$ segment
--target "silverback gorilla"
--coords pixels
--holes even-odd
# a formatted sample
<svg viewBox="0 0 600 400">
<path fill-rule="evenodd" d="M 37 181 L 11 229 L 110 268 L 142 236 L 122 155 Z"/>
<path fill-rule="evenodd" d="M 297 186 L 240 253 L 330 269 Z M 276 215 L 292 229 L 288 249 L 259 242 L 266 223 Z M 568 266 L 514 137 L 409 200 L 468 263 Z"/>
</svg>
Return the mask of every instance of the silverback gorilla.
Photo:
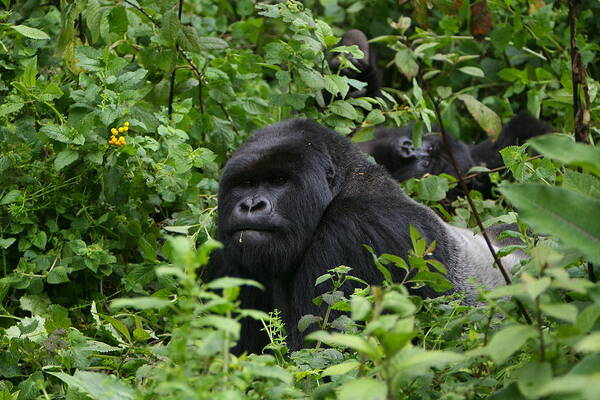
<svg viewBox="0 0 600 400">
<path fill-rule="evenodd" d="M 219 190 L 218 238 L 225 247 L 212 255 L 210 268 L 218 276 L 228 275 L 253 279 L 263 284 L 266 291 L 245 287 L 240 294 L 242 307 L 267 311 L 279 309 L 286 325 L 289 349 L 296 350 L 302 346 L 303 336 L 296 327 L 301 315 L 321 313 L 311 300 L 325 290 L 315 286 L 315 280 L 329 269 L 341 265 L 353 267 L 352 274 L 371 284 L 380 284 L 383 280 L 370 255 L 361 245 L 366 243 L 378 253 L 389 253 L 405 256 L 410 247 L 409 224 L 413 225 L 429 243 L 435 239 L 437 246 L 432 257 L 444 263 L 455 291 L 466 291 L 468 301 L 475 300 L 475 292 L 467 280 L 474 276 L 481 285 L 490 287 L 504 283 L 501 275 L 492 265 L 492 259 L 481 238 L 470 231 L 447 225 L 431 210 L 406 196 L 383 168 L 368 161 L 348 139 L 312 121 L 295 119 L 283 122 L 258 130 L 237 150 L 225 166 Z M 245 318 L 242 322 L 242 334 L 239 349 L 259 353 L 268 342 L 259 322 Z M 428 287 L 416 289 L 408 287 L 411 293 L 424 297 L 440 295 Z M 402 269 L 394 268 L 394 279 L 400 281 L 404 274 Z"/>
</svg>

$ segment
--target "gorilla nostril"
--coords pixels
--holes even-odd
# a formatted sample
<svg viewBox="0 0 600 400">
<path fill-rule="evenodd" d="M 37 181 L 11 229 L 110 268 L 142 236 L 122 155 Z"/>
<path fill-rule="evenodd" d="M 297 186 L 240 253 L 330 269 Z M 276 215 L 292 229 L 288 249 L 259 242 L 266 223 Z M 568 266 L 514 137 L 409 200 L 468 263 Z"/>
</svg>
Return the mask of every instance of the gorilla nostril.
<svg viewBox="0 0 600 400">
<path fill-rule="evenodd" d="M 270 204 L 268 200 L 263 197 L 254 197 L 250 198 L 243 199 L 239 204 L 239 208 L 243 213 L 248 214 L 258 213 L 259 214 L 268 214 L 270 211 Z"/>
</svg>

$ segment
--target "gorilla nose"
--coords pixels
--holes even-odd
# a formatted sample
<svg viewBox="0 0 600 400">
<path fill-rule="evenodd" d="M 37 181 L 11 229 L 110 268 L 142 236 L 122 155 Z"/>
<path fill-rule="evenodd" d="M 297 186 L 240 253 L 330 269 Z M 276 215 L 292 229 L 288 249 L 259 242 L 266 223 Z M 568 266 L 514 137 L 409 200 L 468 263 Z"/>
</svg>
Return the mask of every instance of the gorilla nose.
<svg viewBox="0 0 600 400">
<path fill-rule="evenodd" d="M 247 198 L 239 202 L 237 209 L 239 213 L 245 216 L 262 216 L 270 214 L 272 208 L 271 204 L 265 197 L 261 196 L 257 196 L 255 197 Z"/>
</svg>

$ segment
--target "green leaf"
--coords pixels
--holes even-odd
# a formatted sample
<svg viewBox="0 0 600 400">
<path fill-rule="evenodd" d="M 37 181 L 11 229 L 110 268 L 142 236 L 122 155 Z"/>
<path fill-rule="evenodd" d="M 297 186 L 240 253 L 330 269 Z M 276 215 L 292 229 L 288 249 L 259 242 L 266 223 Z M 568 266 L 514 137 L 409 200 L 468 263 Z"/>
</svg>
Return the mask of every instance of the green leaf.
<svg viewBox="0 0 600 400">
<path fill-rule="evenodd" d="M 549 316 L 569 322 L 573 324 L 576 320 L 578 312 L 578 308 L 572 304 L 561 303 L 557 303 L 549 304 L 541 304 L 540 308 L 543 312 Z"/>
<path fill-rule="evenodd" d="M 76 161 L 79 157 L 79 153 L 73 150 L 65 149 L 59 153 L 54 161 L 54 168 L 58 171 L 71 164 Z"/>
<path fill-rule="evenodd" d="M 83 393 L 95 400 L 132 400 L 136 397 L 134 389 L 124 383 L 115 376 L 102 373 L 77 370 L 73 376 L 60 372 L 45 371 L 49 374 L 58 378 L 67 384 L 69 388 L 74 389 Z"/>
<path fill-rule="evenodd" d="M 16 240 L 15 238 L 0 238 L 0 248 L 5 249 L 6 249 L 12 245 Z"/>
<path fill-rule="evenodd" d="M 313 70 L 303 68 L 298 70 L 299 75 L 302 80 L 308 87 L 316 90 L 320 90 L 325 87 L 325 83 L 323 77 L 317 72 Z"/>
<path fill-rule="evenodd" d="M 410 80 L 417 75 L 419 71 L 419 67 L 415 60 L 411 50 L 405 48 L 398 51 L 394 58 L 394 62 L 397 67 L 404 76 L 409 80 Z"/>
<path fill-rule="evenodd" d="M 483 130 L 490 136 L 494 138 L 498 136 L 502 128 L 500 119 L 496 113 L 472 96 L 467 94 L 462 94 L 457 96 L 457 98 L 464 102 L 469 112 L 478 123 Z"/>
<path fill-rule="evenodd" d="M 600 332 L 595 332 L 585 337 L 575 345 L 575 349 L 578 351 L 587 353 L 600 352 Z"/>
<path fill-rule="evenodd" d="M 328 376 L 341 375 L 356 369 L 360 366 L 360 362 L 354 359 L 349 359 L 339 364 L 333 365 L 325 369 L 321 374 L 323 376 Z"/>
<path fill-rule="evenodd" d="M 157 297 L 147 296 L 148 297 L 126 298 L 122 298 L 116 299 L 111 302 L 111 307 L 116 309 L 121 308 L 132 308 L 140 310 L 153 309 L 160 309 L 168 306 L 172 302 L 167 299 Z"/>
<path fill-rule="evenodd" d="M 301 332 L 303 332 L 310 326 L 322 320 L 322 317 L 313 315 L 311 314 L 306 314 L 308 315 L 303 315 L 300 319 L 298 323 L 297 329 Z"/>
<path fill-rule="evenodd" d="M 5 195 L 4 195 L 0 201 L 0 205 L 5 205 L 24 200 L 23 199 L 22 192 L 16 189 L 14 189 L 10 191 Z"/>
<path fill-rule="evenodd" d="M 369 314 L 372 306 L 370 301 L 366 298 L 362 296 L 354 295 L 351 298 L 351 311 L 352 319 L 356 321 L 365 320 Z"/>
<path fill-rule="evenodd" d="M 474 76 L 477 77 L 485 77 L 484 71 L 480 69 L 480 68 L 468 66 L 458 68 L 458 70 L 468 75 Z"/>
<path fill-rule="evenodd" d="M 503 186 L 500 190 L 514 206 L 519 209 L 521 218 L 536 230 L 557 237 L 565 244 L 579 250 L 594 262 L 600 262 L 600 200 L 594 199 L 563 188 L 550 186 L 542 184 L 512 184 Z"/>
<path fill-rule="evenodd" d="M 32 39 L 44 40 L 48 40 L 51 38 L 45 32 L 35 28 L 30 27 L 23 25 L 14 25 L 10 27 L 22 35 Z"/>
<path fill-rule="evenodd" d="M 539 398 L 538 394 L 543 386 L 552 379 L 552 369 L 549 363 L 528 362 L 518 373 L 518 377 L 517 384 L 521 392 L 528 398 Z"/>
<path fill-rule="evenodd" d="M 58 266 L 54 268 L 48 273 L 47 280 L 48 284 L 58 284 L 62 283 L 67 282 L 69 281 L 67 269 L 63 266 Z"/>
<path fill-rule="evenodd" d="M 128 342 L 131 342 L 131 337 L 128 328 L 119 320 L 111 316 L 102 314 L 97 314 L 99 315 L 120 333 L 126 338 Z"/>
<path fill-rule="evenodd" d="M 505 328 L 495 334 L 488 345 L 486 346 L 485 351 L 498 366 L 508 359 L 511 355 L 522 347 L 526 343 L 528 339 L 535 336 L 537 332 L 533 327 L 525 325 L 514 325 Z"/>
<path fill-rule="evenodd" d="M 161 34 L 170 44 L 174 44 L 178 38 L 180 32 L 182 27 L 178 17 L 176 8 L 173 7 L 163 15 L 161 22 Z"/>
<path fill-rule="evenodd" d="M 531 139 L 529 142 L 533 148 L 546 156 L 570 165 L 581 167 L 600 177 L 600 148 L 580 143 L 575 143 L 568 137 L 556 135 L 544 135 Z"/>
<path fill-rule="evenodd" d="M 364 354 L 376 360 L 380 360 L 380 356 L 376 346 L 371 342 L 368 341 L 361 337 L 347 334 L 333 333 L 329 333 L 322 331 L 310 333 L 306 338 L 307 340 L 320 341 L 329 345 L 335 345 L 349 348 Z"/>
<path fill-rule="evenodd" d="M 388 390 L 385 382 L 376 380 L 375 379 L 363 377 L 361 378 L 352 380 L 344 384 L 337 389 L 338 393 L 337 399 L 342 400 L 363 400 L 367 399 L 372 400 L 383 400 L 387 399 Z"/>
<path fill-rule="evenodd" d="M 349 119 L 354 120 L 358 118 L 359 114 L 352 105 L 347 102 L 342 100 L 338 100 L 331 104 L 329 108 L 333 113 Z"/>
</svg>

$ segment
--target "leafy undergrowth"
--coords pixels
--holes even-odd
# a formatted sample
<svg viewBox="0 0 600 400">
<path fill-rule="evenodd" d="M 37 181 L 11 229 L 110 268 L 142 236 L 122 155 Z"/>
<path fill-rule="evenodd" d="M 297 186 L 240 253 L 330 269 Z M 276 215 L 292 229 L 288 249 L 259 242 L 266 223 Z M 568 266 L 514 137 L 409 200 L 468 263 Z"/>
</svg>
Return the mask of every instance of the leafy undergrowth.
<svg viewBox="0 0 600 400">
<path fill-rule="evenodd" d="M 597 399 L 600 388 L 600 284 L 596 283 L 600 262 L 600 150 L 593 145 L 573 142 L 573 89 L 567 4 L 563 2 L 508 0 L 494 2 L 354 0 L 261 3 L 250 0 L 121 1 L 87 0 L 48 2 L 1 0 L 0 5 L 0 375 L 0 399 L 237 399 L 242 398 L 409 399 Z M 404 260 L 391 255 L 374 255 L 374 267 L 382 270 L 382 284 L 345 295 L 337 290 L 353 271 L 340 265 L 317 280 L 323 294 L 316 300 L 326 317 L 332 309 L 342 313 L 337 319 L 306 316 L 299 322 L 302 330 L 315 323 L 321 329 L 308 335 L 307 349 L 289 354 L 277 309 L 269 314 L 238 308 L 239 286 L 257 283 L 230 278 L 204 283 L 202 277 L 213 242 L 218 177 L 224 161 L 254 128 L 297 115 L 310 116 L 346 135 L 358 127 L 353 140 L 367 140 L 377 124 L 428 126 L 436 120 L 431 98 L 437 98 L 447 131 L 468 143 L 498 134 L 500 122 L 525 109 L 552 123 L 557 134 L 503 150 L 506 171 L 493 172 L 494 199 L 471 193 L 485 225 L 518 222 L 519 231 L 505 234 L 523 239 L 524 246 L 504 248 L 501 254 L 524 250 L 530 257 L 515 270 L 513 284 L 482 293 L 478 306 L 464 306 L 459 296 L 422 299 L 409 295 L 403 286 L 386 280 L 386 268 L 423 268 L 427 244 L 413 234 L 414 251 Z M 341 99 L 350 91 L 365 84 L 330 71 L 326 62 L 344 30 L 362 28 L 378 47 L 385 82 L 382 98 Z M 600 4 L 582 0 L 575 27 L 582 65 L 588 67 L 581 102 L 589 101 L 590 140 L 597 141 L 600 116 L 597 52 L 600 44 Z M 475 228 L 475 219 L 464 198 L 441 202 L 456 182 L 448 176 L 430 176 L 403 184 L 408 193 L 457 226 Z M 272 341 L 265 353 L 236 356 L 229 353 L 239 336 L 239 318 L 260 318 Z M 531 159 L 528 146 L 544 156 Z M 425 272 L 415 279 L 432 280 Z"/>
</svg>

